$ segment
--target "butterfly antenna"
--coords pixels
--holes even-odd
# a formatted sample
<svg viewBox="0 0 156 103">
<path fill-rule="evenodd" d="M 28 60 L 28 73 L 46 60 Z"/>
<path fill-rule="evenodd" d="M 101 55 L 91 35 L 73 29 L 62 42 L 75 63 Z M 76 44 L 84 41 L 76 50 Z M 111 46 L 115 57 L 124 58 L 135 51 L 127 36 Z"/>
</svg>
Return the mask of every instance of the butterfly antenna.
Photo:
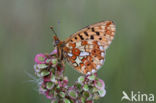
<svg viewBox="0 0 156 103">
<path fill-rule="evenodd" d="M 56 37 L 57 35 L 53 27 L 54 26 L 50 26 L 50 28 L 53 32 L 55 35 Z"/>
</svg>

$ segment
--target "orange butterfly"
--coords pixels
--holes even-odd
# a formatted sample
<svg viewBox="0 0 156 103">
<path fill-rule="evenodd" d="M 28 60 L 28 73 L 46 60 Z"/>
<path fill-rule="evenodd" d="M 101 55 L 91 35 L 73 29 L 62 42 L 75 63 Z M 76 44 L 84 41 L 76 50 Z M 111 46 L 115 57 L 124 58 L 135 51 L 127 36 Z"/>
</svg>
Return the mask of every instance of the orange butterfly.
<svg viewBox="0 0 156 103">
<path fill-rule="evenodd" d="M 58 53 L 57 55 L 59 60 L 61 61 L 65 59 L 78 71 L 83 74 L 88 74 L 97 72 L 97 71 L 104 63 L 105 56 L 106 52 L 106 50 L 111 43 L 114 37 L 115 33 L 115 24 L 111 21 L 104 21 L 91 25 L 90 25 L 84 28 L 70 36 L 69 38 L 64 41 L 60 41 L 56 35 L 54 37 L 55 43 Z"/>
</svg>

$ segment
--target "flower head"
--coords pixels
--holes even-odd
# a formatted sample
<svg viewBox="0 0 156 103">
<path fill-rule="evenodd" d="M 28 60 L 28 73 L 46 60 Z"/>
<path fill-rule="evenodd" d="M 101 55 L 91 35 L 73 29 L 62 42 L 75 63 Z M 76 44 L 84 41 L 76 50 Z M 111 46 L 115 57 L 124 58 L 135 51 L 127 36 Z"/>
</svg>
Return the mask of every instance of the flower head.
<svg viewBox="0 0 156 103">
<path fill-rule="evenodd" d="M 58 59 L 56 55 L 57 54 L 57 50 L 55 50 L 50 53 L 50 54 L 38 54 L 35 56 L 35 60 L 36 64 L 34 66 L 35 74 L 39 77 L 41 81 L 39 84 L 39 89 L 40 93 L 46 96 L 47 98 L 52 100 L 51 103 L 93 103 L 95 99 L 99 99 L 101 97 L 105 96 L 106 93 L 104 81 L 98 78 L 96 73 L 82 76 L 80 76 L 73 86 L 68 86 L 68 79 L 65 75 L 64 77 L 64 65 L 58 61 Z"/>
<path fill-rule="evenodd" d="M 37 54 L 35 57 L 35 61 L 37 64 L 41 64 L 45 63 L 45 55 L 40 53 L 41 54 Z"/>
</svg>

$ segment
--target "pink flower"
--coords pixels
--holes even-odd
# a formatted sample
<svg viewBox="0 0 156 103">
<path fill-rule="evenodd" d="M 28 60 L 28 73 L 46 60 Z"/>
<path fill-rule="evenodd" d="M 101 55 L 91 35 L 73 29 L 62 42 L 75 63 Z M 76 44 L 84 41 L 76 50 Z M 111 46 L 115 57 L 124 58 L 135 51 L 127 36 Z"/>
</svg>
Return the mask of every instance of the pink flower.
<svg viewBox="0 0 156 103">
<path fill-rule="evenodd" d="M 100 97 L 104 97 L 106 94 L 106 90 L 104 89 L 102 89 L 99 91 Z"/>
<path fill-rule="evenodd" d="M 91 101 L 86 101 L 86 103 L 93 103 L 93 101 L 89 100 Z"/>
<path fill-rule="evenodd" d="M 37 54 L 35 57 L 35 59 L 34 59 L 37 64 L 41 64 L 45 63 L 45 55 L 40 53 L 41 54 Z"/>
<path fill-rule="evenodd" d="M 103 90 L 105 87 L 104 81 L 100 79 L 99 78 L 96 82 L 95 80 L 95 85 L 98 89 Z"/>
<path fill-rule="evenodd" d="M 68 82 L 68 80 L 63 80 L 63 87 L 67 86 Z"/>
<path fill-rule="evenodd" d="M 57 54 L 57 49 L 53 50 L 50 54 L 52 54 L 50 55 Z"/>
<path fill-rule="evenodd" d="M 51 81 L 50 78 L 52 74 L 50 71 L 50 74 L 47 76 L 43 77 L 43 79 L 46 83 L 47 82 Z"/>
<path fill-rule="evenodd" d="M 58 81 L 58 84 L 61 88 L 62 86 L 62 82 L 60 81 Z"/>
<path fill-rule="evenodd" d="M 53 97 L 53 95 L 48 91 L 47 90 L 45 94 L 48 99 L 52 99 Z"/>
<path fill-rule="evenodd" d="M 35 57 L 35 64 L 34 66 L 35 72 L 40 79 L 39 86 L 40 93 L 46 96 L 47 98 L 52 100 L 52 102 L 51 103 L 55 101 L 55 102 L 59 103 L 66 102 L 80 103 L 81 102 L 90 103 L 94 103 L 94 100 L 105 96 L 106 94 L 105 85 L 103 80 L 98 78 L 97 79 L 97 74 L 95 73 L 88 74 L 84 76 L 80 76 L 78 79 L 78 81 L 76 81 L 74 85 L 70 86 L 68 86 L 68 79 L 65 75 L 64 77 L 64 72 L 65 68 L 63 63 L 58 60 L 57 54 L 57 50 L 55 49 L 49 54 L 37 54 Z"/>
</svg>

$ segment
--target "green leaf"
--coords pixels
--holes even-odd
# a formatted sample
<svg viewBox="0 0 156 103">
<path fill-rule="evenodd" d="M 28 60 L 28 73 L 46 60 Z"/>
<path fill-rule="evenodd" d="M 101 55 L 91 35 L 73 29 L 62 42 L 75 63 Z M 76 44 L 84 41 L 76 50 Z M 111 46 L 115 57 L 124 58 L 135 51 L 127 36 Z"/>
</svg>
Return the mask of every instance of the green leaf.
<svg viewBox="0 0 156 103">
<path fill-rule="evenodd" d="M 75 99 L 75 97 L 76 99 L 78 95 L 74 90 L 70 90 L 69 92 L 69 96 Z"/>
<path fill-rule="evenodd" d="M 86 83 L 83 88 L 85 90 L 83 91 L 88 91 L 89 89 L 88 85 Z"/>
<path fill-rule="evenodd" d="M 72 103 L 67 99 L 65 97 L 64 102 L 65 103 Z"/>
<path fill-rule="evenodd" d="M 60 96 L 64 98 L 65 97 L 65 93 L 64 92 L 60 92 Z"/>
<path fill-rule="evenodd" d="M 81 97 L 81 103 L 85 103 L 85 98 L 83 97 Z"/>
<path fill-rule="evenodd" d="M 48 65 L 44 64 L 37 64 L 37 67 L 41 69 L 44 69 L 48 67 Z"/>
<path fill-rule="evenodd" d="M 95 86 L 93 89 L 93 92 L 97 92 L 99 89 L 98 90 Z"/>
<path fill-rule="evenodd" d="M 100 90 L 98 92 L 100 96 L 100 97 L 104 97 L 106 93 L 106 90 L 104 89 Z"/>
<path fill-rule="evenodd" d="M 98 87 L 102 87 L 102 83 L 99 81 L 98 80 L 96 84 Z"/>
<path fill-rule="evenodd" d="M 82 90 L 82 87 L 80 83 L 77 83 L 76 85 L 77 89 Z"/>
<path fill-rule="evenodd" d="M 83 91 L 83 96 L 84 98 L 88 98 L 90 96 L 89 92 L 85 91 L 84 93 Z"/>
<path fill-rule="evenodd" d="M 56 82 L 55 75 L 52 75 L 50 79 L 52 82 Z"/>
<path fill-rule="evenodd" d="M 50 72 L 46 70 L 42 70 L 40 74 L 42 77 L 45 76 L 49 75 L 50 73 Z"/>
<path fill-rule="evenodd" d="M 92 75 L 88 76 L 88 79 L 91 80 L 95 80 L 96 76 L 95 78 L 95 75 Z"/>
<path fill-rule="evenodd" d="M 55 64 L 57 63 L 57 59 L 52 59 L 52 63 Z"/>
<path fill-rule="evenodd" d="M 99 96 L 98 93 L 94 93 L 93 99 L 97 100 L 98 98 L 99 100 Z"/>
<path fill-rule="evenodd" d="M 85 80 L 84 76 L 80 76 L 78 79 L 78 82 L 81 83 Z"/>
<path fill-rule="evenodd" d="M 47 82 L 46 85 L 47 90 L 48 89 L 52 89 L 54 85 L 52 82 Z"/>
<path fill-rule="evenodd" d="M 58 103 L 57 100 L 52 100 L 51 103 Z"/>
</svg>

